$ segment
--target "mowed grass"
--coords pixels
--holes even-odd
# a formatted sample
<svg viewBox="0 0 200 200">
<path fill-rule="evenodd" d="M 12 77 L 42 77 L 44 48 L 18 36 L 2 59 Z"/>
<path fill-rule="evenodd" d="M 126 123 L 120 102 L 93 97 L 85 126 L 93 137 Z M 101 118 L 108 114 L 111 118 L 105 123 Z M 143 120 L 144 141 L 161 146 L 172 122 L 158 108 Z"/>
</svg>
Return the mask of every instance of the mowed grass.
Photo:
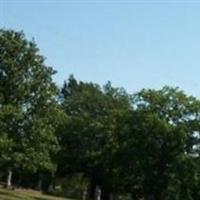
<svg viewBox="0 0 200 200">
<path fill-rule="evenodd" d="M 37 191 L 32 190 L 18 189 L 13 190 L 9 189 L 5 189 L 1 187 L 0 188 L 0 200 L 71 200 L 69 199 L 56 197 L 49 195 L 45 195 Z"/>
</svg>

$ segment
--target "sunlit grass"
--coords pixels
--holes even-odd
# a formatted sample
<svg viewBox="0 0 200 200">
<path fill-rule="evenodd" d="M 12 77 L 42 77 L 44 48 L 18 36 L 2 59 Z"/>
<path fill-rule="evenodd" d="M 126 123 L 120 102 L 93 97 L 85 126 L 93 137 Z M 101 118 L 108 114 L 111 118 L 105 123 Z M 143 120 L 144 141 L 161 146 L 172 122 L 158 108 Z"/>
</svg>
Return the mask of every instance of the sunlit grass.
<svg viewBox="0 0 200 200">
<path fill-rule="evenodd" d="M 71 200 L 69 199 L 56 197 L 49 195 L 45 195 L 37 191 L 31 190 L 15 189 L 15 190 L 0 188 L 0 199 L 3 200 Z"/>
</svg>

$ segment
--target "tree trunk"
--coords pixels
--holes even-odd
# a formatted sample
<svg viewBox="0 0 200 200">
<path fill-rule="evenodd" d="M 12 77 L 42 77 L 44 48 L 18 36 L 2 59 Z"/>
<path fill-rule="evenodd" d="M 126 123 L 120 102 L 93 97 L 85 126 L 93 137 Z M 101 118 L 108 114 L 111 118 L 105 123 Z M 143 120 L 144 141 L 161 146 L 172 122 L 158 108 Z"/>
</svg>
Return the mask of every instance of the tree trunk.
<svg viewBox="0 0 200 200">
<path fill-rule="evenodd" d="M 87 200 L 88 192 L 88 186 L 86 185 L 83 191 L 82 198 L 82 200 Z"/>
<path fill-rule="evenodd" d="M 19 173 L 19 178 L 18 176 L 17 186 L 20 187 L 22 182 L 22 176 L 20 172 Z"/>
<path fill-rule="evenodd" d="M 112 193 L 110 193 L 110 200 L 116 200 L 116 195 Z"/>
<path fill-rule="evenodd" d="M 97 186 L 95 192 L 96 190 L 95 194 L 96 192 L 95 196 L 95 200 L 101 200 L 101 190 L 99 186 Z"/>
<path fill-rule="evenodd" d="M 110 200 L 111 196 L 110 192 L 107 191 L 103 189 L 102 191 L 101 200 Z"/>
<path fill-rule="evenodd" d="M 90 183 L 89 194 L 89 199 L 91 200 L 95 200 L 95 194 L 96 184 L 94 179 L 92 178 Z"/>
<path fill-rule="evenodd" d="M 10 169 L 8 169 L 7 179 L 6 184 L 7 189 L 8 188 L 12 186 L 12 170 Z"/>
<path fill-rule="evenodd" d="M 55 176 L 53 172 L 51 174 L 51 178 L 50 183 L 48 187 L 48 193 L 53 193 L 55 188 L 54 186 L 55 186 L 54 182 L 54 178 Z"/>
<path fill-rule="evenodd" d="M 43 177 L 42 174 L 39 174 L 39 178 L 37 186 L 37 190 L 41 191 L 42 190 L 42 186 L 43 180 L 42 181 Z"/>
</svg>

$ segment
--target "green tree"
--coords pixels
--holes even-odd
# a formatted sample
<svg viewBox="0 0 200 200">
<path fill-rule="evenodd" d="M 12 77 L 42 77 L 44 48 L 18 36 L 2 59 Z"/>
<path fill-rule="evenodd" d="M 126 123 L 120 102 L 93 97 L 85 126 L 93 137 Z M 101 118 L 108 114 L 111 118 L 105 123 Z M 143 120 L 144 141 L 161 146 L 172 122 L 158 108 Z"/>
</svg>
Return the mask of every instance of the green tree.
<svg viewBox="0 0 200 200">
<path fill-rule="evenodd" d="M 112 190 L 112 181 L 109 180 L 111 172 L 110 159 L 111 159 L 116 147 L 115 138 L 115 129 L 117 122 L 117 116 L 122 115 L 126 110 L 130 108 L 130 99 L 124 90 L 115 88 L 113 88 L 109 82 L 102 90 L 98 85 L 91 83 L 85 83 L 76 81 L 71 75 L 69 80 L 64 86 L 62 90 L 61 99 L 63 108 L 69 118 L 62 132 L 62 142 L 61 161 L 62 169 L 65 169 L 67 173 L 74 172 L 82 172 L 90 181 L 90 199 L 94 199 L 94 192 L 97 185 L 101 187 L 102 191 L 102 199 L 106 199 Z"/>
<path fill-rule="evenodd" d="M 194 199 L 192 189 L 195 184 L 197 175 L 196 164 L 194 164 L 194 156 L 196 156 L 196 151 L 195 147 L 198 143 L 196 134 L 199 133 L 199 120 L 200 102 L 193 97 L 185 95 L 183 92 L 175 88 L 164 87 L 162 90 L 143 90 L 135 95 L 134 102 L 135 111 L 130 120 L 130 130 L 125 147 L 123 150 L 125 155 L 129 153 L 130 157 L 125 166 L 132 166 L 126 175 L 128 182 L 130 181 L 133 199 L 139 199 L 142 197 L 148 200 L 155 199 Z M 182 171 L 185 175 L 185 178 L 183 179 Z M 190 171 L 186 170 L 190 165 Z M 130 177 L 131 171 L 133 175 Z"/>
<path fill-rule="evenodd" d="M 34 41 L 28 41 L 22 32 L 17 32 L 10 30 L 0 30 L 0 133 L 1 131 L 0 140 L 2 145 L 0 145 L 1 160 L 1 164 L 8 169 L 10 179 L 12 169 L 24 169 L 33 171 L 44 170 L 53 170 L 55 167 L 52 161 L 52 156 L 56 153 L 58 146 L 57 138 L 54 133 L 58 120 L 56 116 L 58 115 L 59 111 L 56 100 L 56 96 L 58 93 L 56 86 L 52 80 L 52 75 L 56 72 L 50 67 L 46 66 L 44 57 L 39 54 L 39 50 Z M 6 184 L 12 184 L 9 179 Z"/>
</svg>

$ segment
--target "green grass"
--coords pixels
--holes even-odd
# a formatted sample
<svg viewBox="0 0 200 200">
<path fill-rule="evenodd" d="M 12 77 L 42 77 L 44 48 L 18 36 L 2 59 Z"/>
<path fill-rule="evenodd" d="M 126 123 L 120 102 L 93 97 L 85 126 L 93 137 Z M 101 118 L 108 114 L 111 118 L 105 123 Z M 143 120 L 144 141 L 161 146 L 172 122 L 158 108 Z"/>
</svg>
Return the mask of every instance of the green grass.
<svg viewBox="0 0 200 200">
<path fill-rule="evenodd" d="M 1 187 L 0 190 L 0 200 L 70 200 L 70 199 L 55 197 L 54 196 L 41 194 L 40 192 L 32 190 L 17 189 L 13 190 L 9 189 L 5 189 Z"/>
</svg>

